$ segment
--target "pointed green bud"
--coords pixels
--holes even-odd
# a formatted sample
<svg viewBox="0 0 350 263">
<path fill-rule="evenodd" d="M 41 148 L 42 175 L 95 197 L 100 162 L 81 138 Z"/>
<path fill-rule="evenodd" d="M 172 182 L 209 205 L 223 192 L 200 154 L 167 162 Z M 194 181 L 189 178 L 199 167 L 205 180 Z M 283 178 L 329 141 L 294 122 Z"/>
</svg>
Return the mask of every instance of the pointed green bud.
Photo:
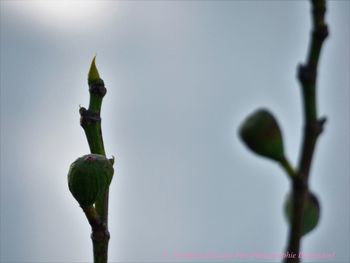
<svg viewBox="0 0 350 263">
<path fill-rule="evenodd" d="M 284 152 L 283 141 L 280 129 L 277 122 L 274 117 L 271 113 L 264 109 L 261 109 L 254 112 L 249 116 L 246 119 L 241 126 L 239 132 L 240 137 L 247 146 L 250 149 L 257 154 L 280 162 L 284 161 Z"/>
<path fill-rule="evenodd" d="M 78 202 L 82 208 L 88 207 L 94 204 L 99 196 L 101 196 L 108 188 L 111 182 L 113 175 L 114 170 L 112 165 L 110 161 L 105 156 L 96 154 L 89 154 L 83 156 L 79 158 L 71 164 L 68 174 L 68 183 L 69 189 L 74 197 Z"/>
<path fill-rule="evenodd" d="M 96 57 L 95 55 L 91 63 L 90 69 L 88 75 L 88 84 L 91 85 L 96 83 L 100 83 L 102 81 L 103 84 L 103 80 L 100 78 L 99 73 L 97 69 L 95 61 Z"/>
<path fill-rule="evenodd" d="M 314 229 L 317 225 L 319 221 L 320 215 L 320 207 L 319 202 L 317 198 L 313 193 L 309 192 L 307 197 L 305 201 L 305 205 L 304 209 L 303 216 L 302 235 L 305 235 Z M 291 224 L 292 220 L 293 220 L 293 212 L 292 214 L 293 204 L 292 195 L 290 194 L 287 199 L 284 208 L 286 217 L 289 224 Z"/>
</svg>

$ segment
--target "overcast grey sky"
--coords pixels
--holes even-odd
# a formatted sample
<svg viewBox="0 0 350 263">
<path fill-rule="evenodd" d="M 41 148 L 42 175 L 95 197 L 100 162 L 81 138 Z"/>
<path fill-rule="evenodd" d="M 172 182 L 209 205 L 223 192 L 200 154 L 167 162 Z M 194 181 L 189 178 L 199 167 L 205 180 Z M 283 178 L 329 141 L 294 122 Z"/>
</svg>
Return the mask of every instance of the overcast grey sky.
<svg viewBox="0 0 350 263">
<path fill-rule="evenodd" d="M 102 107 L 103 131 L 107 154 L 116 156 L 115 175 L 110 192 L 110 261 L 174 261 L 174 253 L 224 253 L 247 252 L 279 253 L 285 250 L 288 228 L 282 209 L 290 184 L 280 167 L 249 152 L 238 139 L 237 130 L 242 120 L 260 106 L 270 109 L 278 119 L 283 132 L 287 153 L 293 164 L 297 162 L 301 137 L 302 117 L 299 85 L 295 78 L 296 66 L 306 58 L 310 27 L 310 7 L 308 1 L 84 1 L 69 1 L 58 5 L 56 1 L 1 1 L 1 209 L 1 262 L 57 262 L 92 261 L 92 253 L 89 226 L 80 208 L 69 192 L 67 184 L 67 174 L 70 163 L 89 151 L 83 131 L 79 125 L 79 105 L 88 106 L 87 74 L 92 57 L 97 53 L 97 65 L 108 90 Z M 318 85 L 318 112 L 329 119 L 317 146 L 309 187 L 319 196 L 322 212 L 318 227 L 303 239 L 302 250 L 311 253 L 336 253 L 331 262 L 349 262 L 349 172 L 350 146 L 349 139 L 350 1 L 329 1 L 327 17 L 331 36 L 325 43 L 320 63 Z"/>
</svg>

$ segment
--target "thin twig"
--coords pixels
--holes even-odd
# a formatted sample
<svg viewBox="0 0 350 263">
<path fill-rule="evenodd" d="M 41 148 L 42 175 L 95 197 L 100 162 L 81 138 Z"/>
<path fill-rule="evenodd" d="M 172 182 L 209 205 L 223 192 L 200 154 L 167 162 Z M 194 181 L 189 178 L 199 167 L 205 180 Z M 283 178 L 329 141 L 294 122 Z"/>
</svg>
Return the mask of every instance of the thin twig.
<svg viewBox="0 0 350 263">
<path fill-rule="evenodd" d="M 305 205 L 305 200 L 308 193 L 308 182 L 312 160 L 318 136 L 321 134 L 326 118 L 317 118 L 316 95 L 316 90 L 317 68 L 322 46 L 324 41 L 328 35 L 328 28 L 325 22 L 324 16 L 326 11 L 326 0 L 311 0 L 312 8 L 312 35 L 306 64 L 298 66 L 298 78 L 301 84 L 303 101 L 304 123 L 304 129 L 300 160 L 297 173 L 293 180 L 293 190 L 292 194 L 293 202 L 293 216 L 289 236 L 287 252 L 296 254 L 296 258 L 286 258 L 285 262 L 291 263 L 300 262 L 299 256 L 302 233 L 303 214 Z"/>
</svg>

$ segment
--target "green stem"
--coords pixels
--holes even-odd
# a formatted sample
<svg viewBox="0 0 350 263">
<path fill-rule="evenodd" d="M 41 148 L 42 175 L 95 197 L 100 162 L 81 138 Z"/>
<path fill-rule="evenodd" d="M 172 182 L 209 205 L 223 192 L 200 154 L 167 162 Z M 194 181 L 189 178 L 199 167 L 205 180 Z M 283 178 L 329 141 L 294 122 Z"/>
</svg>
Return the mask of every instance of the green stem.
<svg viewBox="0 0 350 263">
<path fill-rule="evenodd" d="M 80 123 L 84 130 L 90 149 L 91 153 L 105 155 L 105 151 L 104 146 L 101 127 L 101 119 L 100 115 L 103 97 L 106 93 L 106 89 L 101 78 L 95 81 L 89 82 L 90 101 L 88 109 L 80 108 L 80 112 L 81 118 Z M 94 259 L 94 263 L 107 263 L 108 257 L 108 243 L 110 238 L 108 228 L 108 190 L 96 201 L 94 209 L 90 208 L 88 210 L 84 211 L 92 228 L 92 232 L 91 236 L 93 244 Z M 92 220 L 92 218 L 97 218 L 97 215 L 99 220 Z"/>
<path fill-rule="evenodd" d="M 286 252 L 299 254 L 300 250 L 302 234 L 302 228 L 304 213 L 305 202 L 308 191 L 308 181 L 314 152 L 318 136 L 321 134 L 325 120 L 324 118 L 318 119 L 317 115 L 316 94 L 316 88 L 317 68 L 322 46 L 324 41 L 328 35 L 328 29 L 325 23 L 324 17 L 326 10 L 326 0 L 311 0 L 312 8 L 312 18 L 313 24 L 312 35 L 309 48 L 306 65 L 300 65 L 298 75 L 301 84 L 303 101 L 304 115 L 304 129 L 300 160 L 299 162 L 298 171 L 293 179 L 293 189 L 292 193 L 293 203 L 292 211 L 293 216 L 290 229 L 287 250 Z M 287 258 L 284 262 L 291 263 L 295 263 L 300 262 L 299 256 L 298 258 Z"/>
<path fill-rule="evenodd" d="M 101 222 L 100 218 L 95 209 L 94 206 L 88 206 L 90 207 L 82 208 L 88 220 L 88 221 L 92 228 L 98 227 L 101 223 Z"/>
<path fill-rule="evenodd" d="M 289 159 L 283 158 L 280 162 L 280 164 L 284 170 L 285 170 L 288 175 L 290 179 L 292 179 L 296 176 L 296 172 L 288 160 Z"/>
</svg>

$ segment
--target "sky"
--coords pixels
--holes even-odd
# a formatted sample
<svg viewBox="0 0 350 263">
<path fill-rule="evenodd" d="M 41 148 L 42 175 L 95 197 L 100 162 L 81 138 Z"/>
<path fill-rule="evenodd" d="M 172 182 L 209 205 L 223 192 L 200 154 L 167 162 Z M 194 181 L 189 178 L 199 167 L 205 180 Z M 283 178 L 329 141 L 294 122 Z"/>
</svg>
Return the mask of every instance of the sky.
<svg viewBox="0 0 350 263">
<path fill-rule="evenodd" d="M 282 131 L 287 155 L 293 165 L 297 163 L 301 143 L 302 115 L 300 88 L 296 76 L 296 66 L 305 60 L 310 33 L 310 6 L 308 1 L 87 1 L 14 1 L 0 0 L 0 49 L 1 119 L 0 262 L 92 262 L 92 252 L 89 225 L 81 209 L 68 190 L 67 177 L 69 166 L 75 159 L 89 152 L 88 144 L 79 122 L 79 106 L 88 106 L 87 74 L 92 57 L 97 54 L 96 64 L 108 90 L 102 108 L 102 127 L 107 155 L 116 157 L 115 173 L 110 190 L 109 230 L 111 234 L 109 257 L 111 262 L 191 261 L 185 258 L 186 253 L 282 253 L 286 247 L 288 225 L 283 212 L 283 206 L 290 187 L 287 177 L 279 166 L 250 152 L 238 139 L 238 129 L 245 117 L 258 108 L 268 108 L 277 119 Z M 319 138 L 311 170 L 310 187 L 321 203 L 321 217 L 317 228 L 302 239 L 302 250 L 306 253 L 335 253 L 330 262 L 349 262 L 350 230 L 349 192 L 350 158 L 349 92 L 350 82 L 350 1 L 329 1 L 326 19 L 329 24 L 330 36 L 325 42 L 319 65 L 317 102 L 319 115 L 328 119 L 324 132 Z"/>
</svg>

